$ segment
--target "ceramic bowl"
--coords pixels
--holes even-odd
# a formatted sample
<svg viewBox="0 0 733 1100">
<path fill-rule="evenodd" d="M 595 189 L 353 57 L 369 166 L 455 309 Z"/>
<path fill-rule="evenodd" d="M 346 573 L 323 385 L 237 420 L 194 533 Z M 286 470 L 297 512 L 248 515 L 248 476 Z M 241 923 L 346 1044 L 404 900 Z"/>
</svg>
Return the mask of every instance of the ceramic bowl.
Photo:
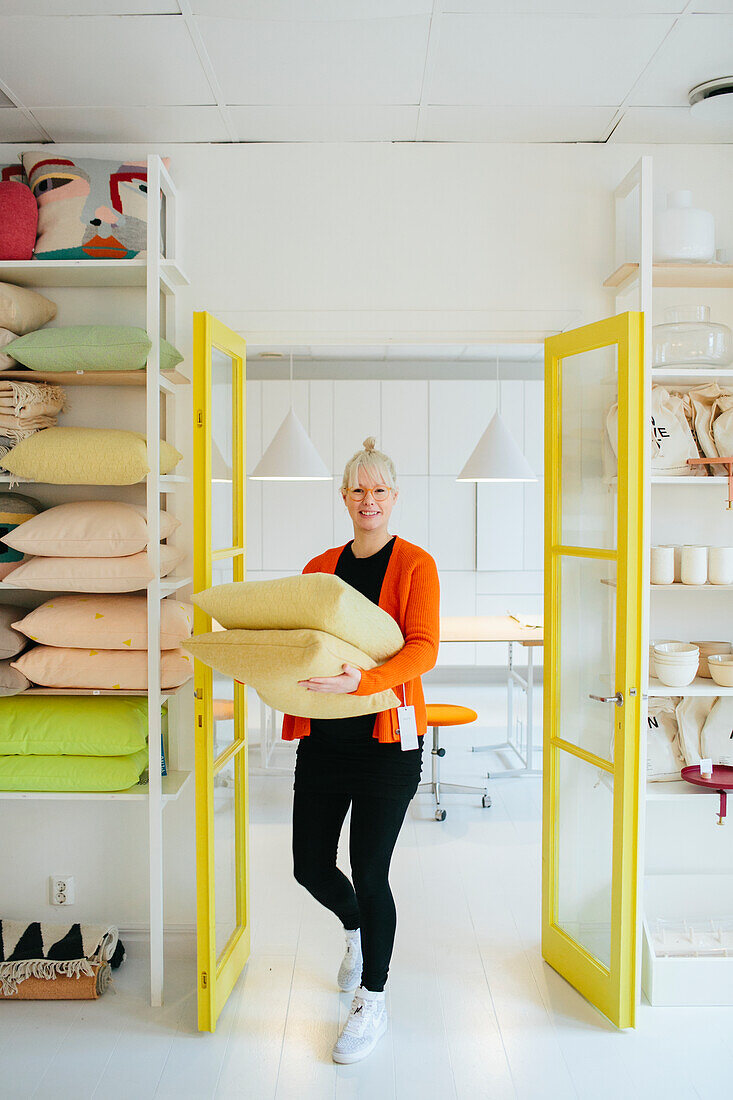
<svg viewBox="0 0 733 1100">
<path fill-rule="evenodd" d="M 663 642 L 655 644 L 654 649 L 655 661 L 660 659 L 664 660 L 665 658 L 690 659 L 693 657 L 699 658 L 699 649 L 697 645 L 691 643 L 681 642 Z"/>
<path fill-rule="evenodd" d="M 733 643 L 724 641 L 698 641 L 691 643 L 698 646 L 700 653 L 699 676 L 710 679 L 711 675 L 708 665 L 708 659 L 710 655 L 717 654 L 733 654 Z"/>
<path fill-rule="evenodd" d="M 659 642 L 651 642 L 649 648 L 649 673 L 650 677 L 656 677 L 656 671 L 654 657 L 654 649 L 655 645 L 662 644 Z"/>
<path fill-rule="evenodd" d="M 673 687 L 685 687 L 692 683 L 696 676 L 697 672 L 697 664 L 683 666 L 661 666 L 657 665 L 657 677 L 660 682 L 666 686 Z"/>
<path fill-rule="evenodd" d="M 711 676 L 715 683 L 721 686 L 728 687 L 733 687 L 733 654 L 712 654 L 708 659 L 709 668 Z"/>
</svg>

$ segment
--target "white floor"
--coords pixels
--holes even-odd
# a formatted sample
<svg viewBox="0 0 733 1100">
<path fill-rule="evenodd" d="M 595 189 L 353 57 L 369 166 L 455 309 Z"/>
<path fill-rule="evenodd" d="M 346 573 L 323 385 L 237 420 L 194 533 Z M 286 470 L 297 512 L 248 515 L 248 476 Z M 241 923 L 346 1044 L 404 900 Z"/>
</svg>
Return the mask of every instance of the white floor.
<svg viewBox="0 0 733 1100">
<path fill-rule="evenodd" d="M 337 923 L 295 884 L 290 874 L 290 780 L 260 776 L 252 780 L 252 957 L 221 1018 L 215 1036 L 196 1033 L 193 956 L 185 951 L 168 958 L 166 1007 L 156 1011 L 147 1006 L 146 961 L 135 943 L 116 979 L 116 993 L 91 1003 L 20 1003 L 0 1005 L 0 1097 L 15 1100 L 27 1097 L 111 1100 L 242 1098 L 248 1100 L 478 1100 L 655 1099 L 710 1098 L 731 1095 L 733 1009 L 639 1009 L 637 1030 L 618 1033 L 541 960 L 539 947 L 540 781 L 532 778 L 491 781 L 492 808 L 481 809 L 479 795 L 449 796 L 447 821 L 436 823 L 428 795 L 416 798 L 395 852 L 392 880 L 400 918 L 388 992 L 392 1027 L 372 1056 L 359 1066 L 335 1067 L 329 1053 L 351 999 L 337 992 L 334 981 L 343 945 Z M 455 748 L 449 738 L 444 774 L 461 782 L 486 770 L 490 758 Z M 486 694 L 480 720 L 501 718 L 502 695 L 496 688 Z M 463 688 L 441 691 L 444 702 L 466 697 Z"/>
</svg>

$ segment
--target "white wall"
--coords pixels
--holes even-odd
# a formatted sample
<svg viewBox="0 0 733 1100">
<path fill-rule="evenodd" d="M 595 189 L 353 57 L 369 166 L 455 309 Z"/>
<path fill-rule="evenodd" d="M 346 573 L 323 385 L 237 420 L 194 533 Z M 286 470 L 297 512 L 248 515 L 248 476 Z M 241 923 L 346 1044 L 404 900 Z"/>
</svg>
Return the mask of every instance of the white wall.
<svg viewBox="0 0 733 1100">
<path fill-rule="evenodd" d="M 730 202 L 732 146 L 524 146 L 385 143 L 211 146 L 62 146 L 59 151 L 97 156 L 161 152 L 171 156 L 171 171 L 180 189 L 181 261 L 192 283 L 180 296 L 183 315 L 206 308 L 254 342 L 378 342 L 494 341 L 504 334 L 551 331 L 598 318 L 612 311 L 612 300 L 601 284 L 614 265 L 611 190 L 643 152 L 654 152 L 657 186 L 690 188 L 700 205 L 716 212 L 720 246 L 733 242 L 733 206 Z M 54 871 L 71 871 L 82 882 L 75 914 L 80 920 L 103 916 L 126 923 L 146 920 L 144 893 L 145 809 L 37 803 L 29 807 L 1 801 L 0 910 L 8 916 L 53 918 L 59 911 L 45 909 L 47 875 Z M 193 798 L 190 787 L 183 799 L 167 810 L 169 883 L 167 918 L 172 923 L 194 922 Z M 191 440 L 191 396 L 178 398 L 182 440 Z M 192 762 L 192 724 L 183 748 L 184 762 Z M 181 349 L 190 357 L 190 326 L 179 337 Z M 21 147 L 3 146 L 0 155 L 12 160 Z M 96 303 L 89 295 L 88 321 L 97 319 Z M 58 323 L 72 323 L 64 306 Z M 182 470 L 190 472 L 190 453 Z M 190 512 L 190 498 L 180 502 Z"/>
</svg>

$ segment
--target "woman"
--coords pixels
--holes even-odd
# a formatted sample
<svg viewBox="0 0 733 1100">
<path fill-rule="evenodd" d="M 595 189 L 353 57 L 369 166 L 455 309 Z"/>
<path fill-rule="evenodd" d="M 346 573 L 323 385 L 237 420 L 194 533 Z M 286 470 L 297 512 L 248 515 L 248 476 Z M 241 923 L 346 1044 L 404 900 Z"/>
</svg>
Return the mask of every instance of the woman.
<svg viewBox="0 0 733 1100">
<path fill-rule="evenodd" d="M 391 688 L 416 717 L 418 748 L 402 749 L 397 709 L 346 719 L 314 720 L 284 716 L 283 738 L 299 740 L 294 789 L 293 834 L 294 873 L 297 881 L 343 922 L 346 938 L 346 951 L 337 980 L 343 991 L 356 990 L 349 1016 L 332 1052 L 336 1063 L 354 1063 L 369 1054 L 388 1027 L 384 991 L 395 935 L 396 911 L 388 880 L 391 856 L 407 810 L 419 783 L 426 712 L 420 676 L 435 666 L 439 636 L 439 583 L 435 562 L 424 550 L 388 533 L 388 524 L 398 493 L 393 461 L 377 450 L 371 436 L 345 466 L 341 494 L 354 528 L 354 539 L 344 546 L 331 549 L 309 562 L 303 572 L 335 573 L 389 613 L 399 623 L 405 642 L 401 651 L 378 667 L 366 671 L 344 664 L 340 675 L 303 681 L 309 691 L 369 695 Z M 350 807 L 350 860 L 353 883 L 336 867 L 338 837 Z M 407 746 L 407 723 L 403 716 L 403 730 Z"/>
</svg>

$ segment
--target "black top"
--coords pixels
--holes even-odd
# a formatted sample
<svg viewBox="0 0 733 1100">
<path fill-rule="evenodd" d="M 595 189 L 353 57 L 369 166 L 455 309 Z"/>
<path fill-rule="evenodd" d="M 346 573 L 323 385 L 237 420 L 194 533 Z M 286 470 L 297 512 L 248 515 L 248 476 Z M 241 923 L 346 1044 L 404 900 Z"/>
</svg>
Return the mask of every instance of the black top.
<svg viewBox="0 0 733 1100">
<path fill-rule="evenodd" d="M 387 544 L 376 553 L 364 558 L 355 557 L 352 550 L 353 540 L 346 545 L 341 553 L 335 570 L 335 574 L 373 602 L 378 604 L 382 586 L 395 541 L 394 535 Z M 311 719 L 310 734 L 327 738 L 336 734 L 339 738 L 373 733 L 375 720 L 374 713 L 355 717 L 329 720 L 321 719 Z"/>
</svg>

